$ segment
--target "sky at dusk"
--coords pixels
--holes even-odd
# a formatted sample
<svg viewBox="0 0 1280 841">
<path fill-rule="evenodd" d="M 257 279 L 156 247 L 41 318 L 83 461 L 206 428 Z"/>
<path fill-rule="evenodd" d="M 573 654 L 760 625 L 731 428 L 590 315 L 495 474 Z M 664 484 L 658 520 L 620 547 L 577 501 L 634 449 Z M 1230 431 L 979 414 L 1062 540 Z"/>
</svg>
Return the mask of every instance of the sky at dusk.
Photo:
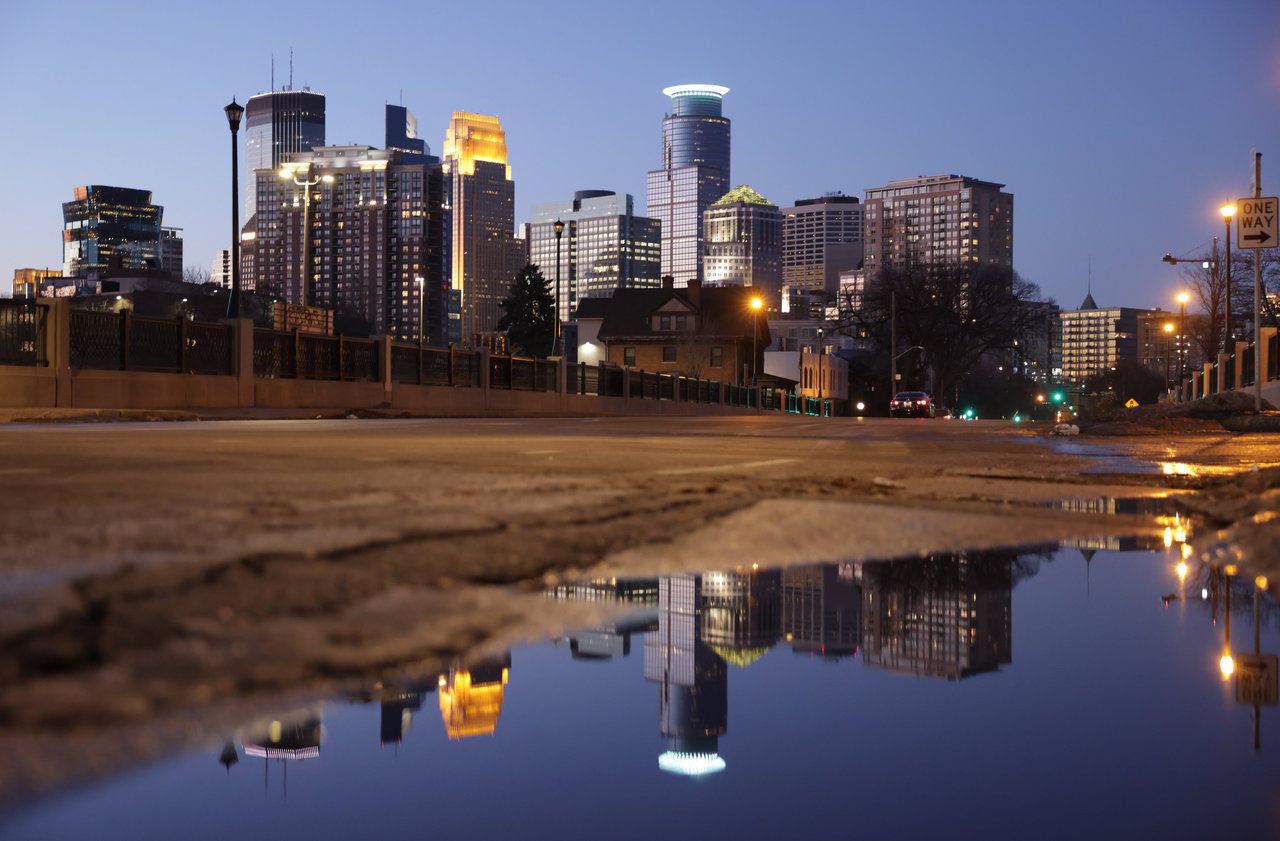
<svg viewBox="0 0 1280 841">
<path fill-rule="evenodd" d="M 12 268 L 61 266 L 61 206 L 76 185 L 94 183 L 151 189 L 168 225 L 185 228 L 186 265 L 207 268 L 216 250 L 229 245 L 229 143 L 223 105 L 269 89 L 273 52 L 277 87 L 287 83 L 290 48 L 294 53 L 294 83 L 327 94 L 328 143 L 382 145 L 382 103 L 403 100 L 437 154 L 452 110 L 497 114 L 506 128 L 520 223 L 534 203 L 565 199 L 578 189 L 601 188 L 633 193 L 642 207 L 646 172 L 659 163 L 664 86 L 691 81 L 728 85 L 725 112 L 732 120 L 732 182 L 750 184 L 779 206 L 835 189 L 857 195 L 890 179 L 953 172 L 1004 183 L 1015 196 L 1015 268 L 1062 304 L 1074 308 L 1084 296 L 1086 267 L 1092 258 L 1095 297 L 1101 305 L 1171 306 L 1177 276 L 1159 257 L 1202 249 L 1222 228 L 1215 209 L 1222 199 L 1248 193 L 1250 147 L 1263 151 L 1264 193 L 1280 193 L 1280 3 L 1270 0 L 1135 2 L 679 2 L 394 3 L 390 2 L 24 2 L 0 0 L 0 150 L 9 167 L 0 210 L 0 266 L 6 294 Z"/>
</svg>

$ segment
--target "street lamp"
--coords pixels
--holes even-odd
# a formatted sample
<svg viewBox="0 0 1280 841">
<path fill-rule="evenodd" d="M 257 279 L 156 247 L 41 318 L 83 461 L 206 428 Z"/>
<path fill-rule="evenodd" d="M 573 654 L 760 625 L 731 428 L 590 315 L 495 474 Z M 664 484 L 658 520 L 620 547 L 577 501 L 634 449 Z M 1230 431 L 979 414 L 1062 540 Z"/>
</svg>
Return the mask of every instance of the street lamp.
<svg viewBox="0 0 1280 841">
<path fill-rule="evenodd" d="M 750 306 L 752 311 L 753 331 L 752 383 L 755 386 L 758 382 L 758 315 L 763 306 L 763 299 L 759 296 L 753 296 L 750 300 Z"/>
<path fill-rule="evenodd" d="M 1172 334 L 1174 330 L 1174 325 L 1170 322 L 1165 322 L 1162 326 L 1163 332 L 1167 335 L 1165 340 L 1166 346 L 1164 355 L 1166 362 L 1166 389 L 1171 387 L 1170 377 L 1171 371 L 1171 365 L 1169 355 L 1172 343 Z"/>
<path fill-rule="evenodd" d="M 556 242 L 555 300 L 555 322 L 553 348 L 553 353 L 560 353 L 561 326 L 560 309 L 561 281 L 561 242 L 565 224 L 561 219 L 554 220 L 553 226 Z"/>
<path fill-rule="evenodd" d="M 291 180 L 295 186 L 304 188 L 304 214 L 302 228 L 303 250 L 302 258 L 303 264 L 302 284 L 305 303 L 312 305 L 316 303 L 310 281 L 311 270 L 310 257 L 311 228 L 310 219 L 311 189 L 321 183 L 331 184 L 335 181 L 333 175 L 325 175 L 312 179 L 299 179 L 298 175 L 299 171 L 309 171 L 310 164 L 300 166 L 283 166 L 278 174 L 282 180 Z"/>
<path fill-rule="evenodd" d="M 818 350 L 818 405 L 820 417 L 825 417 L 822 392 L 823 384 L 824 367 L 823 362 L 825 354 L 824 333 L 824 328 L 817 328 Z"/>
<path fill-rule="evenodd" d="M 224 108 L 231 134 L 231 178 L 232 194 L 231 200 L 232 242 L 232 264 L 231 269 L 232 281 L 227 310 L 227 318 L 240 318 L 240 238 L 238 214 L 238 155 L 237 132 L 245 109 L 234 100 Z"/>
<path fill-rule="evenodd" d="M 1225 308 L 1225 325 L 1224 352 L 1231 352 L 1233 339 L 1232 326 L 1231 269 L 1231 225 L 1236 209 L 1235 204 L 1227 203 L 1220 207 L 1220 212 L 1224 220 L 1226 232 L 1225 293 L 1226 297 Z"/>
</svg>

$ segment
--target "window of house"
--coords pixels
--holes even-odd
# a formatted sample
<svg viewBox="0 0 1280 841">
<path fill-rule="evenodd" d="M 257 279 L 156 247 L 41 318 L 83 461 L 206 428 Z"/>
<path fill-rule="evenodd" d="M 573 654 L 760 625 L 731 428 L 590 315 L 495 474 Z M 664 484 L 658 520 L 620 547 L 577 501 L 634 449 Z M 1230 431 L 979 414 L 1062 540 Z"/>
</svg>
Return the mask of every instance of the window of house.
<svg viewBox="0 0 1280 841">
<path fill-rule="evenodd" d="M 723 347 L 710 347 L 710 367 L 717 368 L 723 367 Z"/>
<path fill-rule="evenodd" d="M 677 350 L 675 346 L 664 346 L 662 349 L 662 361 L 665 363 L 675 363 L 677 356 L 676 352 Z"/>
<path fill-rule="evenodd" d="M 687 330 L 687 317 L 682 315 L 675 317 L 675 326 L 676 330 L 681 331 Z"/>
<path fill-rule="evenodd" d="M 636 351 L 635 347 L 624 347 L 623 352 L 623 361 L 625 366 L 634 368 L 636 359 Z"/>
<path fill-rule="evenodd" d="M 659 330 L 668 331 L 671 329 L 671 317 L 663 315 L 659 319 Z"/>
</svg>

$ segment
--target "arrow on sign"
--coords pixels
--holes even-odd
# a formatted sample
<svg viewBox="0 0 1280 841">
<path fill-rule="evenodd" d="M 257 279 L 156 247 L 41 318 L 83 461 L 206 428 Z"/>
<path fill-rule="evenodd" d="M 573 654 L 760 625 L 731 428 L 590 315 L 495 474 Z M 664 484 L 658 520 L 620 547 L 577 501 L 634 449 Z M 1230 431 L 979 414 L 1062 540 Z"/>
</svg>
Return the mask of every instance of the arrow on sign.
<svg viewBox="0 0 1280 841">
<path fill-rule="evenodd" d="M 1243 236 L 1242 239 L 1246 241 L 1265 243 L 1271 238 L 1270 234 L 1265 230 L 1255 234 L 1251 234 Z"/>
</svg>

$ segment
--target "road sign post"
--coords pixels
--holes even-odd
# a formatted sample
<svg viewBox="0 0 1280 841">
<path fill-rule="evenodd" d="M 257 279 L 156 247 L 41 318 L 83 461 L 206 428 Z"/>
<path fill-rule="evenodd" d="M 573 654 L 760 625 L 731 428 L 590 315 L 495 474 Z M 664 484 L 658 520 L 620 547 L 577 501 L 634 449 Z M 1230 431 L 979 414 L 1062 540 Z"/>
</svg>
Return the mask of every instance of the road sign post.
<svg viewBox="0 0 1280 841">
<path fill-rule="evenodd" d="M 1254 384 L 1255 411 L 1261 413 L 1261 392 L 1263 373 L 1261 368 L 1262 350 L 1260 346 L 1261 335 L 1262 282 L 1260 249 L 1275 247 L 1280 236 L 1279 218 L 1280 198 L 1261 196 L 1261 154 L 1255 150 L 1252 154 L 1252 197 L 1241 199 L 1237 202 L 1237 245 L 1241 248 L 1254 250 L 1254 325 L 1255 361 Z"/>
<path fill-rule="evenodd" d="M 1251 706 L 1276 706 L 1278 701 L 1278 676 L 1277 665 L 1278 659 L 1276 655 L 1242 654 L 1237 659 L 1236 700 L 1239 704 Z"/>
</svg>

